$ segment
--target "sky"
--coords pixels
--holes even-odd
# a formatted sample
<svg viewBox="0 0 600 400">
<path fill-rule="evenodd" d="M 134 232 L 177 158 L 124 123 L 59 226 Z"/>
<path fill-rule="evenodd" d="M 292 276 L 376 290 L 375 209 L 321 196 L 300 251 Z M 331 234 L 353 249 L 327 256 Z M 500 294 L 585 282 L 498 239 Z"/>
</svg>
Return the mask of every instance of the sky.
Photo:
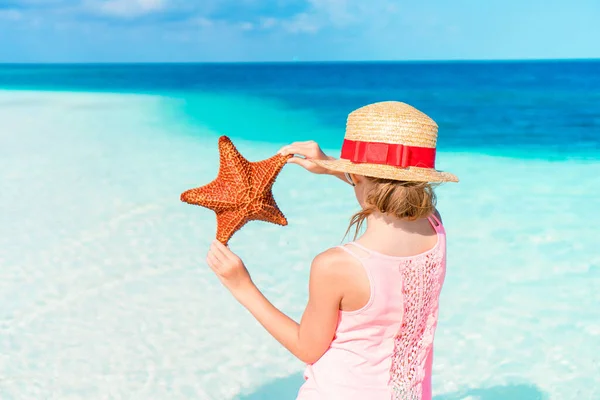
<svg viewBox="0 0 600 400">
<path fill-rule="evenodd" d="M 156 62 L 263 61 L 425 60 L 600 58 L 600 0 L 318 0 L 0 0 L 0 62 Z"/>
</svg>

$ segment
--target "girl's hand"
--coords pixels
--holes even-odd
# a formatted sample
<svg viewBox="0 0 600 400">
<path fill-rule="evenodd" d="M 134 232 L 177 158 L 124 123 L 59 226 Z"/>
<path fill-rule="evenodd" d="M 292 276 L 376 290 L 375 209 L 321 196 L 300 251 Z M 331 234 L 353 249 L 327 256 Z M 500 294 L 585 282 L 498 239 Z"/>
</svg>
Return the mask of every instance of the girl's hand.
<svg viewBox="0 0 600 400">
<path fill-rule="evenodd" d="M 289 145 L 282 147 L 277 154 L 287 155 L 292 154 L 295 156 L 288 160 L 288 163 L 298 164 L 310 172 L 317 174 L 326 174 L 330 172 L 328 170 L 311 162 L 310 159 L 323 160 L 329 160 L 334 158 L 328 156 L 324 153 L 316 142 L 312 141 L 308 141 L 304 142 L 295 142 Z"/>
<path fill-rule="evenodd" d="M 234 295 L 240 291 L 252 287 L 253 283 L 247 270 L 242 260 L 227 247 L 217 240 L 214 240 L 211 245 L 206 260 L 209 266 L 217 276 L 224 286 L 228 288 Z"/>
<path fill-rule="evenodd" d="M 308 171 L 317 174 L 328 174 L 336 177 L 346 183 L 350 183 L 346 179 L 343 173 L 339 172 L 331 171 L 310 161 L 313 160 L 334 160 L 335 158 L 328 156 L 324 153 L 316 142 L 312 141 L 308 141 L 306 142 L 296 142 L 283 147 L 279 150 L 278 154 L 286 155 L 293 154 L 295 157 L 289 158 L 287 162 L 299 165 Z"/>
</svg>

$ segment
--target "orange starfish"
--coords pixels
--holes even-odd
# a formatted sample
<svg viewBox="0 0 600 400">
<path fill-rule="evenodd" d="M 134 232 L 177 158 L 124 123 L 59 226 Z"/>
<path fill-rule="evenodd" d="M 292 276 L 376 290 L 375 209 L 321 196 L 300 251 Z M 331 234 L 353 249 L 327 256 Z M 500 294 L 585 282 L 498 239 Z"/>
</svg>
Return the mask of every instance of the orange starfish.
<svg viewBox="0 0 600 400">
<path fill-rule="evenodd" d="M 216 179 L 204 186 L 186 191 L 181 196 L 181 200 L 186 203 L 198 205 L 212 210 L 216 213 L 217 221 L 217 239 L 225 245 L 233 234 L 251 220 L 259 220 L 285 226 L 287 221 L 275 202 L 272 192 L 272 186 L 277 176 L 290 156 L 276 155 L 268 159 L 257 162 L 251 162 L 242 156 L 228 137 L 221 136 L 218 143 L 220 155 L 220 167 Z"/>
</svg>

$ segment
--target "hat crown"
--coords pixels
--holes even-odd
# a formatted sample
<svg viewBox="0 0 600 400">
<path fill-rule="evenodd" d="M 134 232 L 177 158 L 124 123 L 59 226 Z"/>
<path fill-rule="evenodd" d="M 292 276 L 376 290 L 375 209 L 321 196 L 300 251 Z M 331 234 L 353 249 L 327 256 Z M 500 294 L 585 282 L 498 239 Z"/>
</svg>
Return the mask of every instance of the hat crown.
<svg viewBox="0 0 600 400">
<path fill-rule="evenodd" d="M 370 104 L 355 110 L 348 115 L 345 139 L 356 141 L 390 143 L 411 146 L 432 148 L 436 147 L 438 127 L 434 120 L 422 112 L 411 106 L 402 102 L 392 101 L 386 101 Z"/>
</svg>

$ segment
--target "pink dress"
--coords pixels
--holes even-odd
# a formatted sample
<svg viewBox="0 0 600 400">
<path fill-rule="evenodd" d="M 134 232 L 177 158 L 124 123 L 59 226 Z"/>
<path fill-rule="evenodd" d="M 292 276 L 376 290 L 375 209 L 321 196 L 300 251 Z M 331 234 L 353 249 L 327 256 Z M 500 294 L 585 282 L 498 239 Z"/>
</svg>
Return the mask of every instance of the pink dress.
<svg viewBox="0 0 600 400">
<path fill-rule="evenodd" d="M 434 335 L 437 324 L 439 296 L 445 275 L 446 253 L 445 229 L 434 216 L 428 219 L 437 232 L 438 240 L 436 245 L 427 252 L 412 257 L 394 257 L 372 251 L 354 242 L 342 248 L 362 263 L 370 280 L 371 295 L 368 303 L 360 310 L 349 312 L 340 311 L 335 337 L 326 353 L 315 363 L 306 367 L 305 382 L 299 391 L 297 400 L 431 400 L 431 379 Z M 366 255 L 360 256 L 349 249 L 353 245 L 363 250 Z"/>
</svg>

